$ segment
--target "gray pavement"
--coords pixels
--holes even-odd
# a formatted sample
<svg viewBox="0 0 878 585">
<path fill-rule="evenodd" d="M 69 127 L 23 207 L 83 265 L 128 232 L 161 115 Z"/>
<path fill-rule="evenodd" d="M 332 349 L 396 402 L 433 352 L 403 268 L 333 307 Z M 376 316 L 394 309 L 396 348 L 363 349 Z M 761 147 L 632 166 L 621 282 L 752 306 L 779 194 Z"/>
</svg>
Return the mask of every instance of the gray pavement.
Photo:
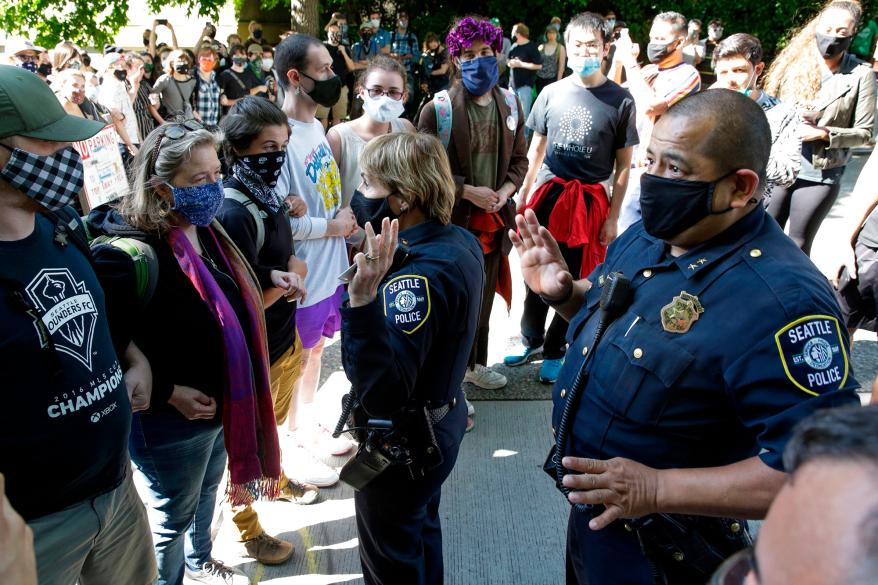
<svg viewBox="0 0 878 585">
<path fill-rule="evenodd" d="M 475 430 L 465 438 L 459 461 L 444 490 L 442 510 L 446 580 L 449 585 L 519 583 L 533 585 L 563 583 L 565 518 L 569 508 L 540 468 L 550 445 L 550 388 L 537 382 L 539 362 L 512 369 L 496 366 L 510 378 L 507 388 L 490 392 L 467 388 L 477 410 Z M 317 585 L 336 583 L 362 583 L 358 559 L 352 490 L 345 485 L 323 490 L 320 502 L 308 507 L 284 503 L 257 503 L 256 507 L 265 530 L 294 542 L 297 551 L 290 563 L 268 568 L 242 557 L 236 534 L 224 508 L 215 545 L 215 556 L 243 570 L 254 583 Z M 843 236 L 838 228 L 856 178 L 869 152 L 856 154 L 846 173 L 841 197 L 822 227 L 814 247 L 813 258 L 818 267 L 829 271 Z M 496 365 L 517 342 L 523 284 L 516 278 L 512 311 L 507 312 L 498 296 L 491 318 L 490 362 Z M 334 422 L 340 397 L 349 388 L 341 368 L 338 342 L 326 348 L 319 400 L 326 422 Z M 851 359 L 855 376 L 867 390 L 878 371 L 878 345 L 875 334 L 857 332 Z M 519 274 L 515 253 L 510 257 L 513 275 Z M 339 467 L 344 459 L 336 458 L 327 462 Z"/>
</svg>

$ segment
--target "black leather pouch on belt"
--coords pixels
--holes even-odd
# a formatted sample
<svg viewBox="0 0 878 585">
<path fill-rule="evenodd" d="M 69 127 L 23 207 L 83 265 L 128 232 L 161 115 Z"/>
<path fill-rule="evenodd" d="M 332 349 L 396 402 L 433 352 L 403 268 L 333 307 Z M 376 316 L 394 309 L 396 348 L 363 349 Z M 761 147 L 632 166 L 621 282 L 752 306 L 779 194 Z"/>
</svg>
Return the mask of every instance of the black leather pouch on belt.
<svg viewBox="0 0 878 585">
<path fill-rule="evenodd" d="M 728 518 L 718 518 L 671 514 L 653 514 L 627 523 L 638 534 L 644 553 L 657 571 L 668 578 L 657 578 L 656 583 L 677 583 L 684 579 L 688 582 L 705 582 L 725 559 L 740 550 L 752 545 L 752 539 L 748 531 L 746 521 Z"/>
</svg>

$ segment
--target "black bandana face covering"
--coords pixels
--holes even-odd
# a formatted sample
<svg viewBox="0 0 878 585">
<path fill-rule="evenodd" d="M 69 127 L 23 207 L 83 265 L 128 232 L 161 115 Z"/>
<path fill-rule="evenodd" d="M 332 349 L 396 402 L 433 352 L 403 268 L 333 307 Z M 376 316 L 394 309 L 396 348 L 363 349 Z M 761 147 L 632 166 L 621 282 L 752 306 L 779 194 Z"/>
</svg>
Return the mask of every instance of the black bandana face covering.
<svg viewBox="0 0 878 585">
<path fill-rule="evenodd" d="M 829 59 L 835 57 L 844 52 L 848 49 L 853 39 L 853 36 L 837 37 L 816 32 L 815 35 L 818 51 L 824 59 Z"/>
<path fill-rule="evenodd" d="M 81 157 L 73 147 L 69 147 L 47 156 L 39 156 L 17 148 L 13 149 L 5 145 L 0 145 L 11 152 L 10 159 L 0 173 L 1 177 L 11 185 L 47 208 L 54 211 L 70 204 L 82 190 L 84 185 L 84 172 Z"/>
<path fill-rule="evenodd" d="M 718 215 L 730 211 L 732 207 L 719 211 L 713 211 L 713 202 L 716 185 L 736 171 L 734 170 L 711 182 L 674 179 L 648 174 L 642 175 L 640 201 L 643 224 L 646 232 L 658 239 L 667 240 L 671 239 L 710 215 Z"/>
</svg>

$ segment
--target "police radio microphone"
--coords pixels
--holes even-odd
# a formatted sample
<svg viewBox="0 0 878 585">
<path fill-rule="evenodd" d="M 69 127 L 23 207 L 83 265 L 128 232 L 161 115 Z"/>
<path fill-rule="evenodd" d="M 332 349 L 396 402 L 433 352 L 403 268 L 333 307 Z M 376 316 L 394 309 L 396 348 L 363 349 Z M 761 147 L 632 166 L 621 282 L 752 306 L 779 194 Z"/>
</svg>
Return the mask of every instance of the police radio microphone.
<svg viewBox="0 0 878 585">
<path fill-rule="evenodd" d="M 590 349 L 579 369 L 572 385 L 566 395 L 566 399 L 556 434 L 556 442 L 549 455 L 549 459 L 544 467 L 547 471 L 553 467 L 557 488 L 568 497 L 571 490 L 563 485 L 563 478 L 568 472 L 560 462 L 566 451 L 572 419 L 578 405 L 581 391 L 585 384 L 587 368 L 604 333 L 611 323 L 625 312 L 631 302 L 631 293 L 630 280 L 620 272 L 614 272 L 605 277 L 599 305 L 600 309 L 599 320 Z M 588 510 L 593 506 L 575 503 L 574 508 L 578 511 Z"/>
</svg>

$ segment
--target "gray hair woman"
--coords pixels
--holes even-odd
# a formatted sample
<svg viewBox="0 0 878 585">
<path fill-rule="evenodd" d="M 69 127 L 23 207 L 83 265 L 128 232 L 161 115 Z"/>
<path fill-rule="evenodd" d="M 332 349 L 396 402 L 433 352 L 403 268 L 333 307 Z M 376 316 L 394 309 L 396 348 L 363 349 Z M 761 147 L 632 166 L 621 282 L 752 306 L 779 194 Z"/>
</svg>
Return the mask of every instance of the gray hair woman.
<svg viewBox="0 0 878 585">
<path fill-rule="evenodd" d="M 229 498 L 233 504 L 248 504 L 256 497 L 276 498 L 280 474 L 280 458 L 269 387 L 267 347 L 261 290 L 248 264 L 214 218 L 223 200 L 217 137 L 192 121 L 161 126 L 148 136 L 133 163 L 133 191 L 112 209 L 98 209 L 88 217 L 92 229 L 154 253 L 155 262 L 148 277 L 155 280 L 154 290 L 138 295 L 131 284 L 137 276 L 129 255 L 110 245 L 95 250 L 101 272 L 115 275 L 118 286 L 106 287 L 108 313 L 120 315 L 126 329 L 117 333 L 138 341 L 153 367 L 152 407 L 149 415 L 135 415 L 128 446 L 141 484 L 145 486 L 159 569 L 159 584 L 179 585 L 185 575 L 200 580 L 218 576 L 230 582 L 247 582 L 244 577 L 211 556 L 210 524 L 217 491 L 228 457 L 230 473 Z M 191 540 L 193 550 L 184 553 L 184 534 Z"/>
</svg>

